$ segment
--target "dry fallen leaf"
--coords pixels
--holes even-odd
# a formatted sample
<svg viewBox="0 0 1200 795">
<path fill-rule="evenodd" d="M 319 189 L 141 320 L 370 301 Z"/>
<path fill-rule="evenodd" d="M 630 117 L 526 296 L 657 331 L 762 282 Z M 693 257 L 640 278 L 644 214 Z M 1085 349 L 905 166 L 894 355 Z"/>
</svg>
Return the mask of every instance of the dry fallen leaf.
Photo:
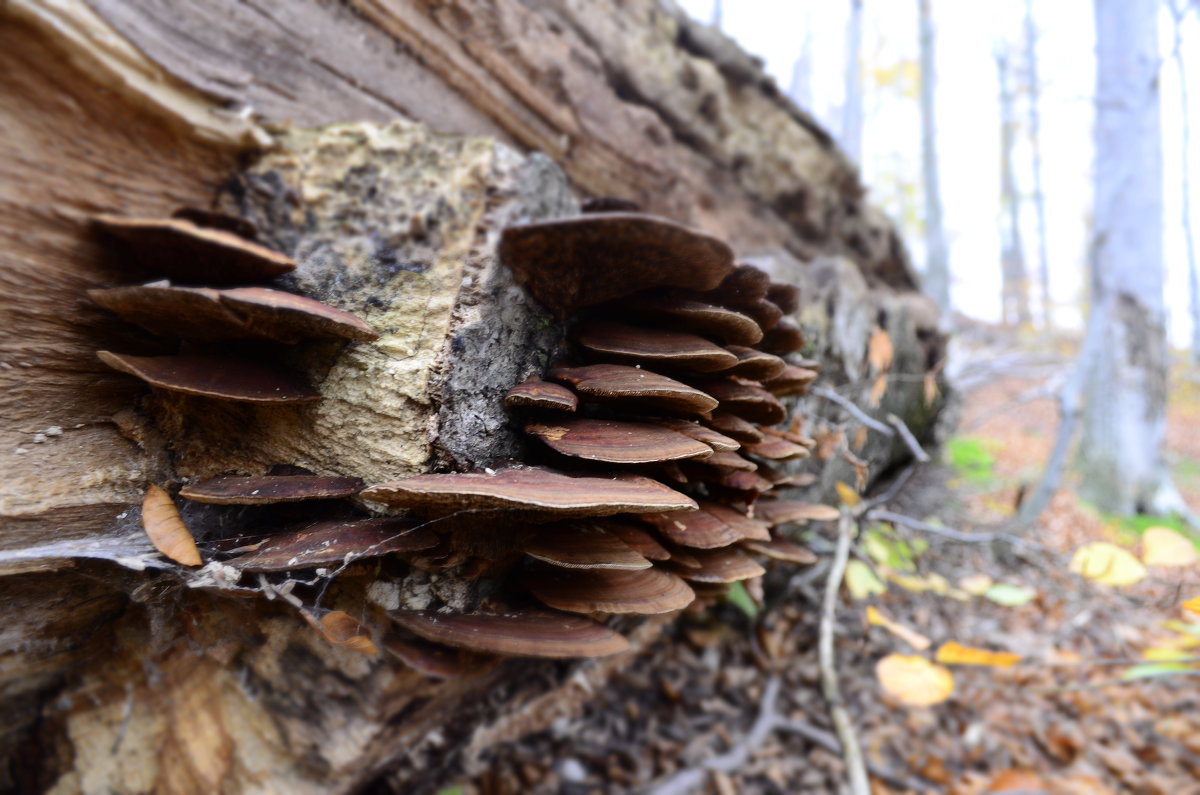
<svg viewBox="0 0 1200 795">
<path fill-rule="evenodd" d="M 169 494 L 156 485 L 149 485 L 142 505 L 142 525 L 155 548 L 170 559 L 187 566 L 199 566 L 202 562 L 198 549 L 192 536 Z"/>
<path fill-rule="evenodd" d="M 1012 769 L 1007 769 L 997 774 L 989 783 L 985 793 L 1007 793 L 1029 795 L 1040 792 L 1050 792 L 1049 788 L 1045 780 L 1031 772 Z"/>
<path fill-rule="evenodd" d="M 1114 544 L 1107 542 L 1093 542 L 1080 547 L 1073 556 L 1069 570 L 1101 585 L 1116 586 L 1134 585 L 1146 576 L 1145 567 L 1128 551 Z"/>
<path fill-rule="evenodd" d="M 328 642 L 371 656 L 377 655 L 377 648 L 371 639 L 365 627 L 343 611 L 332 611 L 317 619 L 307 612 L 301 611 L 305 618 Z"/>
<path fill-rule="evenodd" d="M 1181 607 L 1186 611 L 1196 614 L 1200 614 L 1200 596 L 1189 599 L 1182 603 Z"/>
<path fill-rule="evenodd" d="M 936 654 L 936 662 L 946 664 L 974 665 L 994 667 L 1008 668 L 1020 661 L 1021 655 L 1008 652 L 994 652 L 983 649 L 965 646 L 953 641 L 942 644 Z"/>
<path fill-rule="evenodd" d="M 881 373 L 874 379 L 868 401 L 868 405 L 873 408 L 878 407 L 888 388 L 888 377 L 886 373 Z"/>
<path fill-rule="evenodd" d="M 1178 532 L 1170 528 L 1161 526 L 1153 526 L 1146 529 L 1142 537 L 1143 551 L 1142 560 L 1147 565 L 1174 566 L 1186 566 L 1194 564 L 1198 560 L 1197 550 L 1190 540 Z"/>
<path fill-rule="evenodd" d="M 924 403 L 926 407 L 931 406 L 937 399 L 940 393 L 935 374 L 931 372 L 925 375 L 923 382 L 923 393 Z"/>
<path fill-rule="evenodd" d="M 862 501 L 861 496 L 851 487 L 847 484 L 841 481 L 836 481 L 835 488 L 842 503 L 851 509 L 857 507 Z"/>
<path fill-rule="evenodd" d="M 876 664 L 876 676 L 885 692 L 908 706 L 932 706 L 949 698 L 954 690 L 954 678 L 949 670 L 918 655 L 889 654 Z"/>
<path fill-rule="evenodd" d="M 987 574 L 977 574 L 960 579 L 958 585 L 964 591 L 974 596 L 980 596 L 985 594 L 994 584 L 994 580 Z"/>
<path fill-rule="evenodd" d="M 884 594 L 887 590 L 887 586 L 875 574 L 865 562 L 858 560 L 848 562 L 843 581 L 849 592 L 852 599 L 860 600 L 874 594 Z"/>
<path fill-rule="evenodd" d="M 874 606 L 868 606 L 866 612 L 868 624 L 882 627 L 903 640 L 919 652 L 930 648 L 931 642 L 928 638 L 912 629 L 889 618 Z"/>
<path fill-rule="evenodd" d="M 894 349 L 888 334 L 882 327 L 876 326 L 871 335 L 868 345 L 868 363 L 873 373 L 882 373 L 888 371 L 892 366 L 894 355 Z"/>
</svg>

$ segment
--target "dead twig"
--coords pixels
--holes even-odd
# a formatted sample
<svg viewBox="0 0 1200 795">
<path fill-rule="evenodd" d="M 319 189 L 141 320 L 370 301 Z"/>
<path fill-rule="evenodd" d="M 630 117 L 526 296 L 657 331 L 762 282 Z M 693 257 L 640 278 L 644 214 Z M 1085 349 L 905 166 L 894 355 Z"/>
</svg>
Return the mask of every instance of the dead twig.
<svg viewBox="0 0 1200 795">
<path fill-rule="evenodd" d="M 821 385 L 812 389 L 811 394 L 825 399 L 836 404 L 844 409 L 859 422 L 867 427 L 890 437 L 895 436 L 895 429 L 869 416 L 848 399 L 839 394 L 831 388 Z"/>
<path fill-rule="evenodd" d="M 829 707 L 831 719 L 842 747 L 842 756 L 846 765 L 849 788 L 852 795 L 870 795 L 870 789 L 860 745 L 842 699 L 837 673 L 834 648 L 834 626 L 838 594 L 848 562 L 854 521 L 847 510 L 843 509 L 839 522 L 837 545 L 826 584 L 819 631 L 818 658 L 823 695 Z"/>
<path fill-rule="evenodd" d="M 918 531 L 965 543 L 991 543 L 999 541 L 1007 543 L 1019 548 L 1034 550 L 1045 550 L 1043 545 L 1012 534 L 1001 532 L 987 532 L 969 533 L 924 522 L 911 517 L 885 510 L 875 509 L 866 512 L 866 518 L 874 520 L 890 522 Z"/>
<path fill-rule="evenodd" d="M 648 791 L 649 795 L 684 795 L 700 790 L 709 772 L 731 773 L 745 765 L 754 751 L 759 750 L 778 721 L 775 705 L 780 687 L 780 679 L 775 675 L 767 681 L 761 698 L 759 715 L 744 738 L 727 751 L 704 762 L 701 767 L 681 771 Z"/>
<path fill-rule="evenodd" d="M 776 724 L 778 730 L 795 734 L 818 746 L 838 755 L 842 754 L 841 744 L 833 734 L 798 719 L 783 719 Z M 922 779 L 905 777 L 886 767 L 867 761 L 865 765 L 870 775 L 894 786 L 918 792 L 940 791 L 941 787 Z"/>
<path fill-rule="evenodd" d="M 889 413 L 886 417 L 887 421 L 907 447 L 917 461 L 921 463 L 928 463 L 931 459 L 928 453 L 924 450 L 903 420 L 893 413 Z"/>
</svg>

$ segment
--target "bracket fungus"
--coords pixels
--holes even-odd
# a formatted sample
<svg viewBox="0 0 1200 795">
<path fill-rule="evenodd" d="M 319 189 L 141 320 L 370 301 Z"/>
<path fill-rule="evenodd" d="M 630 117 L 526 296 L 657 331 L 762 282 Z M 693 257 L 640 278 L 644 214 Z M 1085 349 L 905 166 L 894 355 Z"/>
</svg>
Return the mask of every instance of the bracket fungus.
<svg viewBox="0 0 1200 795">
<path fill-rule="evenodd" d="M 295 475 L 277 476 L 265 475 L 261 476 L 221 476 L 183 487 L 180 491 L 181 496 L 197 502 L 225 505 L 262 505 L 275 503 L 322 499 L 339 499 L 353 496 L 363 489 L 362 479 L 350 477 L 330 477 Z"/>
<path fill-rule="evenodd" d="M 296 262 L 286 255 L 222 229 L 202 227 L 182 218 L 131 218 L 112 215 L 100 215 L 93 218 L 94 223 L 105 233 L 122 241 L 146 270 L 165 273 L 168 277 L 190 283 L 223 285 L 265 281 L 295 270 Z"/>
<path fill-rule="evenodd" d="M 205 509 L 255 521 L 250 534 L 201 542 L 224 566 L 265 579 L 304 568 L 332 578 L 349 567 L 384 577 L 418 574 L 443 578 L 462 596 L 433 611 L 422 602 L 370 597 L 394 624 L 385 634 L 363 614 L 303 608 L 304 617 L 331 642 L 373 654 L 376 636 L 389 655 L 428 677 L 449 678 L 486 670 L 499 656 L 581 658 L 613 655 L 631 647 L 621 633 L 579 613 L 651 615 L 707 604 L 734 583 L 764 573 L 748 552 L 794 563 L 810 562 L 811 552 L 770 531 L 773 524 L 825 515 L 816 507 L 769 498 L 775 488 L 795 482 L 794 476 L 758 470 L 761 461 L 808 456 L 806 438 L 768 427 L 786 420 L 788 408 L 776 397 L 803 394 L 816 375 L 810 363 L 790 358 L 800 333 L 786 316 L 799 306 L 799 292 L 734 259 L 727 244 L 674 223 L 630 211 L 512 227 L 503 232 L 498 254 L 534 298 L 569 322 L 555 366 L 507 389 L 502 403 L 516 415 L 510 426 L 539 441 L 524 448 L 525 459 L 480 472 L 425 474 L 365 486 L 359 478 L 311 474 L 220 476 L 185 486 L 179 494 L 193 501 L 243 509 Z M 309 298 L 251 284 L 267 280 L 297 267 L 290 258 L 254 242 L 255 228 L 218 213 L 189 211 L 171 219 L 97 218 L 100 229 L 125 241 L 146 269 L 181 280 L 92 290 L 94 302 L 157 334 L 186 341 L 179 355 L 147 357 L 100 351 L 103 362 L 161 389 L 257 404 L 314 402 L 321 395 L 298 375 L 266 362 L 272 347 L 316 338 L 368 343 L 378 335 L 364 320 Z M 241 358 L 219 350 L 220 344 L 250 339 L 260 359 Z M 306 500 L 351 500 L 351 504 L 275 505 Z"/>
</svg>

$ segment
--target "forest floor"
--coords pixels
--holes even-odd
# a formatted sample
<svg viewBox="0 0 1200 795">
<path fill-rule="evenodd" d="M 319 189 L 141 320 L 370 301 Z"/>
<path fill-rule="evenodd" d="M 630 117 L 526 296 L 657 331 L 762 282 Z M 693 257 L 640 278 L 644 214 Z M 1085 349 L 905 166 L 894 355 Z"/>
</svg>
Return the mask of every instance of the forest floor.
<svg viewBox="0 0 1200 795">
<path fill-rule="evenodd" d="M 1138 555 L 1145 527 L 1165 522 L 1104 517 L 1078 499 L 1070 478 L 1026 537 L 1045 546 L 1035 552 L 1004 543 L 968 543 L 898 528 L 873 546 L 859 543 L 859 557 L 882 573 L 881 592 L 854 599 L 844 588 L 837 612 L 836 656 L 844 700 L 869 766 L 874 793 L 1133 793 L 1176 795 L 1200 794 L 1200 690 L 1189 660 L 1200 656 L 1200 622 L 1180 610 L 1180 602 L 1200 594 L 1200 566 L 1148 566 L 1142 580 L 1123 588 L 1100 584 L 1070 573 L 1069 562 L 1081 545 L 1110 541 Z M 508 793 L 712 792 L 717 793 L 839 793 L 846 775 L 821 692 L 816 648 L 825 564 L 800 574 L 773 572 L 776 602 L 753 615 L 728 603 L 676 622 L 677 643 L 660 643 L 634 661 L 572 719 L 561 720 L 548 730 L 492 751 L 485 774 L 451 791 L 489 795 Z M 1021 491 L 1037 481 L 1054 439 L 1059 414 L 1050 387 L 1069 365 L 1069 353 L 1040 350 L 1022 366 L 1012 337 L 999 341 L 1015 364 L 988 374 L 986 363 L 1003 359 L 996 339 L 959 343 L 958 355 L 983 375 L 961 392 L 961 420 L 935 462 L 921 469 L 889 508 L 963 531 L 985 528 L 1011 516 Z M 950 642 L 1021 655 L 1012 667 L 951 665 L 954 693 L 934 706 L 909 707 L 882 690 L 875 664 L 890 653 L 933 658 L 935 649 Z M 1200 384 L 1183 376 L 1173 380 L 1167 447 L 1178 483 L 1193 508 L 1200 511 Z M 867 620 L 868 607 L 910 630 L 899 634 Z M 831 549 L 832 526 L 810 531 L 817 551 Z M 764 709 L 779 720 L 773 731 L 753 731 Z"/>
</svg>

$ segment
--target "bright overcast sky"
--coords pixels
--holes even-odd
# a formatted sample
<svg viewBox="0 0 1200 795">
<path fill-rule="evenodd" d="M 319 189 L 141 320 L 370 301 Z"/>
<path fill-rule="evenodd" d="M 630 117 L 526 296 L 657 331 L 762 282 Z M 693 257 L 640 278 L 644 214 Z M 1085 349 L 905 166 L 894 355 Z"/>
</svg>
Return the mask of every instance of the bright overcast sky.
<svg viewBox="0 0 1200 795">
<path fill-rule="evenodd" d="M 993 321 L 1000 317 L 999 163 L 1000 143 L 996 48 L 1005 44 L 1020 58 L 1023 0 L 933 0 L 938 70 L 937 114 L 941 179 L 956 306 L 971 316 Z M 1078 324 L 1091 198 L 1091 96 L 1095 80 L 1091 0 L 1034 0 L 1042 94 L 1042 156 L 1048 232 L 1047 250 L 1058 324 Z M 918 58 L 917 1 L 864 0 L 862 51 L 864 83 L 863 173 L 874 200 L 898 220 L 904 219 L 906 205 L 920 211 L 920 194 L 903 191 L 920 180 L 920 131 L 916 99 L 893 87 L 880 88 L 875 76 Z M 840 128 L 846 27 L 850 0 L 724 0 L 722 29 L 763 61 L 782 89 L 791 88 L 796 59 L 809 41 L 811 110 L 836 135 Z M 1168 271 L 1167 298 L 1174 344 L 1186 345 L 1189 331 L 1186 264 L 1180 209 L 1180 131 L 1179 88 L 1174 63 L 1168 60 L 1162 74 L 1165 182 L 1165 248 Z M 1192 112 L 1192 171 L 1200 170 L 1200 25 L 1193 11 L 1184 30 Z M 1023 140 L 1015 154 L 1019 189 L 1026 196 L 1033 194 L 1028 145 Z M 1031 279 L 1036 269 L 1036 226 L 1030 201 L 1022 229 Z M 711 21 L 714 0 L 679 0 L 696 19 Z M 1169 57 L 1174 29 L 1166 11 L 1159 20 L 1164 59 Z M 907 240 L 919 265 L 923 257 L 919 229 L 911 224 L 911 209 Z M 1200 186 L 1193 185 L 1194 225 L 1200 230 Z M 1024 115 L 1026 106 L 1022 97 L 1017 112 Z"/>
</svg>

